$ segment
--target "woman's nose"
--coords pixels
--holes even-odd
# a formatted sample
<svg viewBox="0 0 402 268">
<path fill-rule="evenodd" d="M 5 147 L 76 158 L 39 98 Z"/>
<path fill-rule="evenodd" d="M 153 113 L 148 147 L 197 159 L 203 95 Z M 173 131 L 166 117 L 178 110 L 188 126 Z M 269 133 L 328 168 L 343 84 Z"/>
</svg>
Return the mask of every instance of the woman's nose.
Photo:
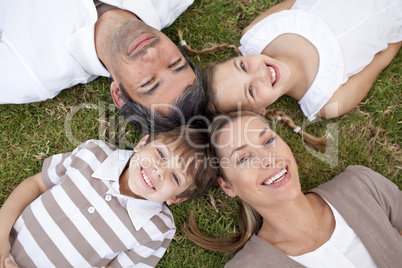
<svg viewBox="0 0 402 268">
<path fill-rule="evenodd" d="M 261 164 L 261 168 L 265 169 L 267 168 L 271 168 L 275 163 L 276 162 L 275 155 L 273 155 L 270 151 L 267 155 L 266 153 L 261 159 L 260 157 Z"/>
<path fill-rule="evenodd" d="M 263 82 L 265 82 L 265 81 L 267 77 L 267 73 L 266 69 L 262 68 L 259 68 L 255 70 L 255 79 L 257 79 Z"/>
</svg>

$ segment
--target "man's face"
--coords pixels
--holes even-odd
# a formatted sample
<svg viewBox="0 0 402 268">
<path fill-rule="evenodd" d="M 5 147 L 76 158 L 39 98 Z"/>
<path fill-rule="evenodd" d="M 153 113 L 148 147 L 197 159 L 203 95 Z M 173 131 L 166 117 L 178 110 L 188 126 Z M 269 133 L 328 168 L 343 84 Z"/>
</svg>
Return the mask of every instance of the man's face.
<svg viewBox="0 0 402 268">
<path fill-rule="evenodd" d="M 170 106 L 184 91 L 186 87 L 194 83 L 195 78 L 195 74 L 187 61 L 173 42 L 165 35 L 161 32 L 149 26 L 138 20 L 131 20 L 123 24 L 116 33 L 112 43 L 111 56 L 111 70 L 109 70 L 114 79 L 115 86 L 122 84 L 131 98 L 146 107 L 152 111 L 151 104 L 155 108 L 163 115 L 167 115 L 170 110 Z"/>
</svg>

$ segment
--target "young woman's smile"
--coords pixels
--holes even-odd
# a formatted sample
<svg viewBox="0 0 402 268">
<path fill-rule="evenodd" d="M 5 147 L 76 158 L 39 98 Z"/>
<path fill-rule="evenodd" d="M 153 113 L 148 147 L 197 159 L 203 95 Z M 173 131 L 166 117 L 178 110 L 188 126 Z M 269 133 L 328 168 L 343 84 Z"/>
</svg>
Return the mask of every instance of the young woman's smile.
<svg viewBox="0 0 402 268">
<path fill-rule="evenodd" d="M 279 170 L 265 179 L 262 184 L 270 187 L 276 188 L 286 184 L 290 179 L 290 174 L 287 169 L 289 168 L 287 166 Z"/>
</svg>

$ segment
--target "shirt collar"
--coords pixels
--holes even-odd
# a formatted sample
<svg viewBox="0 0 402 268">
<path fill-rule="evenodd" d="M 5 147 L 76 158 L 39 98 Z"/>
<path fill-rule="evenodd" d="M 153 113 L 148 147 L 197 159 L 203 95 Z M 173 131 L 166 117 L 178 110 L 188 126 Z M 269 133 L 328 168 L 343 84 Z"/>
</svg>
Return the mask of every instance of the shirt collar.
<svg viewBox="0 0 402 268">
<path fill-rule="evenodd" d="M 96 52 L 94 38 L 94 23 L 83 27 L 79 29 L 70 36 L 66 43 L 66 47 L 84 70 L 91 75 L 104 76 L 108 77 L 110 75 L 99 59 Z"/>
<path fill-rule="evenodd" d="M 93 1 L 89 1 L 89 6 L 87 6 L 88 14 L 87 18 L 82 22 L 82 27 L 78 28 L 68 39 L 65 44 L 66 47 L 82 68 L 88 73 L 92 75 L 101 76 L 111 76 L 107 70 L 103 65 L 99 59 L 96 52 L 95 45 L 95 24 L 98 19 L 97 12 Z"/>
<path fill-rule="evenodd" d="M 147 223 L 153 216 L 161 213 L 165 210 L 169 210 L 165 204 L 142 199 L 138 199 L 130 197 L 127 204 L 127 210 L 136 230 L 137 231 Z M 167 225 L 170 229 L 174 229 L 174 222 L 172 221 L 167 223 Z"/>
<path fill-rule="evenodd" d="M 135 151 L 125 150 L 119 150 L 119 149 L 112 152 L 107 158 L 95 171 L 92 175 L 92 177 L 106 181 L 114 181 L 119 182 L 120 176 L 124 170 L 128 162 L 131 158 Z"/>
</svg>

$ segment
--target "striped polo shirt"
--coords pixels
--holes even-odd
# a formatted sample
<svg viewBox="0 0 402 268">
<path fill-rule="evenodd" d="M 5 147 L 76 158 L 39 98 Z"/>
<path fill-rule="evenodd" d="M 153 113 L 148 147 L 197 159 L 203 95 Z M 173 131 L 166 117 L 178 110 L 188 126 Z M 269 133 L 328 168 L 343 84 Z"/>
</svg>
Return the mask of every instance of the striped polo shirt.
<svg viewBox="0 0 402 268">
<path fill-rule="evenodd" d="M 100 267 L 108 265 L 115 267 L 154 267 L 163 255 L 175 232 L 175 227 L 172 215 L 166 204 L 133 198 L 119 194 L 119 179 L 134 151 L 120 150 L 116 147 L 103 141 L 90 140 L 81 145 L 72 152 L 55 155 L 45 160 L 42 172 L 42 177 L 45 184 L 49 189 L 26 208 L 15 223 L 10 236 L 11 254 L 20 267 Z"/>
</svg>

